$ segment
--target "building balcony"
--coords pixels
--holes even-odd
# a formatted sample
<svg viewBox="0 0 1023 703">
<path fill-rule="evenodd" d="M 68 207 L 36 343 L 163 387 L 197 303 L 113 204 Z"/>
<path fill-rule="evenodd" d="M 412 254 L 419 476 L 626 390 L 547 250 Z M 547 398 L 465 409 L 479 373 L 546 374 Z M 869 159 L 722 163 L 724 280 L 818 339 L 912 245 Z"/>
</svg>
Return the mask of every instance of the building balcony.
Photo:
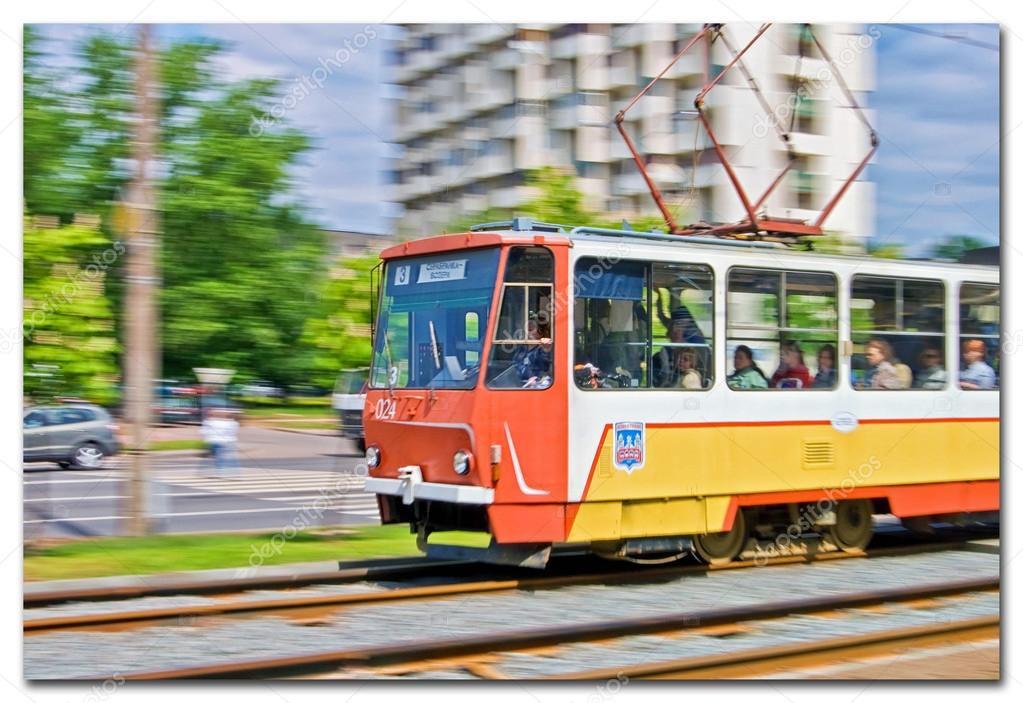
<svg viewBox="0 0 1023 703">
<path fill-rule="evenodd" d="M 792 135 L 792 145 L 794 150 L 798 153 L 820 156 L 830 156 L 835 154 L 835 145 L 834 140 L 825 135 L 802 133 L 804 132 L 794 132 Z M 866 146 L 863 151 L 866 153 Z M 865 136 L 863 141 L 866 142 Z"/>
<path fill-rule="evenodd" d="M 608 79 L 607 81 L 609 89 L 624 87 L 634 87 L 638 85 L 639 81 L 639 77 L 634 65 L 627 65 L 612 65 L 607 71 Z"/>
<path fill-rule="evenodd" d="M 490 110 L 514 102 L 514 92 L 510 81 L 506 81 L 507 85 L 500 85 L 490 84 L 483 89 L 468 93 L 466 107 L 468 112 L 480 112 Z"/>
<path fill-rule="evenodd" d="M 604 126 L 610 123 L 611 118 L 608 105 L 585 105 L 575 104 L 572 100 L 552 108 L 550 113 L 551 125 L 554 129 L 570 130 L 582 126 Z"/>
<path fill-rule="evenodd" d="M 489 194 L 489 203 L 490 207 L 497 208 L 511 209 L 517 207 L 527 200 L 529 188 L 525 186 L 510 186 L 491 190 Z"/>
<path fill-rule="evenodd" d="M 490 55 L 490 67 L 496 70 L 513 70 L 523 63 L 524 58 L 521 52 L 515 49 L 509 48 L 505 48 Z"/>
<path fill-rule="evenodd" d="M 471 43 L 467 38 L 464 32 L 454 33 L 445 34 L 440 53 L 442 58 L 445 62 L 449 62 L 473 51 L 473 47 Z"/>
<path fill-rule="evenodd" d="M 634 48 L 644 45 L 649 39 L 650 25 L 642 24 L 620 24 L 612 27 L 611 32 L 611 46 L 617 49 Z"/>
<path fill-rule="evenodd" d="M 509 29 L 506 25 L 495 24 L 491 23 L 477 23 L 468 25 L 466 40 L 476 45 L 487 45 L 506 37 L 514 36 L 514 31 Z"/>
</svg>

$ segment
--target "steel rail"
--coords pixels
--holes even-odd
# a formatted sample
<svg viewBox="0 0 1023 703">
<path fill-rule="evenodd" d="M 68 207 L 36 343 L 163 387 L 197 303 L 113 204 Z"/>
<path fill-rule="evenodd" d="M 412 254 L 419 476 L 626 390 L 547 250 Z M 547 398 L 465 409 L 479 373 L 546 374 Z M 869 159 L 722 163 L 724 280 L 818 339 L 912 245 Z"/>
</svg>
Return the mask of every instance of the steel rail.
<svg viewBox="0 0 1023 703">
<path fill-rule="evenodd" d="M 599 621 L 574 625 L 531 628 L 495 634 L 413 642 L 194 666 L 121 674 L 127 679 L 140 680 L 222 678 L 284 677 L 320 673 L 347 667 L 369 667 L 553 646 L 569 643 L 694 629 L 754 620 L 768 620 L 792 615 L 956 595 L 999 588 L 999 577 L 987 577 L 944 583 L 891 588 L 834 596 L 822 596 L 762 604 L 676 612 L 627 619 Z"/>
<path fill-rule="evenodd" d="M 905 646 L 945 645 L 952 639 L 975 639 L 997 637 L 1000 629 L 1000 615 L 989 615 L 960 620 L 899 628 L 857 635 L 837 637 L 778 646 L 753 648 L 734 652 L 682 658 L 631 666 L 601 668 L 554 675 L 550 679 L 593 680 L 614 678 L 618 676 L 634 679 L 668 679 L 745 678 L 788 667 L 803 666 L 821 659 L 822 655 L 864 656 L 881 654 Z"/>
<path fill-rule="evenodd" d="M 653 567 L 641 571 L 591 572 L 580 574 L 492 580 L 480 580 L 354 593 L 348 593 L 255 600 L 224 601 L 206 604 L 198 604 L 31 618 L 23 620 L 24 635 L 38 635 L 63 630 L 101 629 L 128 625 L 139 626 L 170 620 L 182 620 L 203 617 L 267 614 L 318 608 L 338 608 L 370 605 L 409 600 L 417 600 L 521 590 L 539 590 L 573 586 L 619 583 L 640 583 L 715 571 L 801 564 L 840 559 L 898 556 L 963 548 L 962 542 L 936 542 L 915 545 L 877 549 L 865 552 L 825 552 L 773 557 L 761 562 L 756 560 L 738 561 L 720 565 L 688 564 Z"/>
</svg>

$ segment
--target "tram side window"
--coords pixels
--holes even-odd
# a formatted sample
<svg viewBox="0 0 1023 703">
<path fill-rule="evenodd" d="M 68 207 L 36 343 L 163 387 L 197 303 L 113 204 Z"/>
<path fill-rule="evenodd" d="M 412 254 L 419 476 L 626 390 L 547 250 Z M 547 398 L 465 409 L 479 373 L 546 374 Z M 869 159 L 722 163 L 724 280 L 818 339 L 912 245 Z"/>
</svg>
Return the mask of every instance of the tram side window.
<svg viewBox="0 0 1023 703">
<path fill-rule="evenodd" d="M 729 272 L 727 298 L 727 348 L 733 368 L 727 379 L 729 387 L 736 390 L 781 389 L 833 389 L 836 385 L 836 352 L 838 339 L 837 284 L 835 275 L 828 273 L 735 268 Z"/>
<path fill-rule="evenodd" d="M 959 386 L 965 390 L 987 390 L 998 389 L 1000 376 L 1000 286 L 988 284 L 962 283 L 959 292 L 959 337 L 960 355 Z"/>
<path fill-rule="evenodd" d="M 549 387 L 553 381 L 553 286 L 554 264 L 550 251 L 542 247 L 514 247 L 509 251 L 499 309 L 487 371 L 487 386 L 494 388 L 516 388 L 541 390 Z"/>
<path fill-rule="evenodd" d="M 613 264 L 596 258 L 584 258 L 576 265 L 574 311 L 576 383 L 582 388 L 654 388 L 686 390 L 705 390 L 713 384 L 713 272 L 708 266 L 690 264 L 620 261 Z"/>
<path fill-rule="evenodd" d="M 939 390 L 947 387 L 948 375 L 945 361 L 944 284 L 938 281 L 860 275 L 853 278 L 850 308 L 853 349 L 851 379 L 854 388 L 880 390 Z"/>
<path fill-rule="evenodd" d="M 713 340 L 713 272 L 708 266 L 670 263 L 654 263 L 652 267 L 653 309 L 655 314 L 652 326 L 650 370 L 652 387 L 697 390 L 711 388 L 714 380 L 712 344 Z"/>
<path fill-rule="evenodd" d="M 648 359 L 649 316 L 646 304 L 648 296 L 648 264 L 634 261 L 620 261 L 613 264 L 604 259 L 584 258 L 577 263 L 575 274 L 574 327 L 575 331 L 575 368 L 577 385 L 590 388 L 641 388 L 649 386 Z"/>
</svg>

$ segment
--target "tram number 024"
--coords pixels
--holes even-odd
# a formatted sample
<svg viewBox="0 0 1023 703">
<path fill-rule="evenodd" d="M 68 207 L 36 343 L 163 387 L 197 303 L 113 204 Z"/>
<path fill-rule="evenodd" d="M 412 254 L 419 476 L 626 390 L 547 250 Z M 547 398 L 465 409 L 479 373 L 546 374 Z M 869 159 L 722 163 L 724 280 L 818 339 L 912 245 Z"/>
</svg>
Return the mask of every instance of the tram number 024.
<svg viewBox="0 0 1023 703">
<path fill-rule="evenodd" d="M 395 399 L 387 398 L 383 398 L 376 401 L 375 412 L 375 417 L 378 419 L 394 419 L 396 415 L 397 403 Z"/>
</svg>

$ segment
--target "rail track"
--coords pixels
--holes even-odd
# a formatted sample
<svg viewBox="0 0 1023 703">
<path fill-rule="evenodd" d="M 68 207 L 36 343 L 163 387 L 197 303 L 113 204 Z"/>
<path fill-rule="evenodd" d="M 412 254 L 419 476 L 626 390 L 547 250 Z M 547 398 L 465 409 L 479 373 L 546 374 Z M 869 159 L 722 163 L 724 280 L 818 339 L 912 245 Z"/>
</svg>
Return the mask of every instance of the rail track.
<svg viewBox="0 0 1023 703">
<path fill-rule="evenodd" d="M 23 631 L 27 637 L 69 630 L 88 631 L 120 630 L 166 623 L 194 623 L 201 618 L 282 615 L 312 616 L 339 609 L 415 600 L 434 599 L 477 594 L 551 589 L 599 584 L 641 584 L 703 573 L 852 559 L 900 556 L 959 549 L 969 546 L 963 542 L 944 541 L 873 549 L 863 552 L 823 552 L 816 554 L 776 557 L 765 561 L 738 561 L 722 565 L 684 564 L 623 570 L 617 564 L 614 571 L 589 571 L 572 575 L 518 577 L 502 579 L 471 579 L 445 583 L 327 594 L 299 594 L 276 598 L 213 600 L 207 603 L 135 608 L 107 612 L 63 613 L 24 618 Z"/>
<path fill-rule="evenodd" d="M 428 559 L 422 556 L 340 561 L 336 569 L 283 575 L 248 574 L 244 567 L 229 576 L 201 577 L 186 573 L 154 578 L 140 577 L 140 583 L 113 587 L 89 585 L 62 588 L 34 590 L 27 587 L 23 596 L 23 607 L 28 610 L 75 602 L 126 601 L 136 599 L 185 595 L 224 595 L 256 590 L 287 590 L 319 585 L 342 584 L 370 581 L 408 581 L 438 579 L 464 580 L 465 575 L 477 576 L 482 572 L 492 575 L 487 580 L 503 580 L 494 576 L 532 574 L 535 570 L 491 566 L 465 561 Z M 997 530 L 986 529 L 980 530 L 942 529 L 934 539 L 907 539 L 908 532 L 901 531 L 876 533 L 874 543 L 882 549 L 904 547 L 922 550 L 960 548 L 969 540 L 985 536 L 997 536 Z M 636 573 L 637 565 L 624 562 L 610 562 L 593 558 L 581 558 L 578 552 L 561 553 L 548 567 L 547 572 L 565 573 L 583 571 L 606 574 L 621 571 Z M 772 563 L 791 563 L 843 557 L 841 553 L 815 551 L 811 548 L 807 553 L 783 556 L 791 561 L 780 561 L 783 557 L 772 557 Z M 752 562 L 737 562 L 724 568 L 743 568 Z M 694 568 L 694 564 L 682 562 L 669 568 Z M 575 559 L 583 564 L 565 563 Z"/>
<path fill-rule="evenodd" d="M 655 616 L 599 621 L 566 626 L 536 627 L 493 634 L 329 651 L 307 654 L 140 672 L 124 676 L 130 679 L 263 678 L 388 675 L 440 667 L 460 666 L 483 678 L 501 678 L 488 664 L 498 654 L 562 647 L 581 642 L 599 642 L 642 635 L 676 636 L 681 633 L 776 620 L 798 615 L 826 613 L 998 591 L 999 578 L 989 577 L 942 583 L 883 589 L 841 595 L 797 598 L 773 603 L 666 613 Z M 755 665 L 789 663 L 810 657 L 911 643 L 946 641 L 951 637 L 998 637 L 999 615 L 986 616 L 948 620 L 917 627 L 888 629 L 850 638 L 827 637 L 788 646 L 745 650 L 725 654 L 669 660 L 645 664 L 564 672 L 550 678 L 594 679 L 622 677 L 639 678 L 651 677 L 708 678 L 724 677 L 739 670 L 744 677 L 756 673 Z"/>
<path fill-rule="evenodd" d="M 276 575 L 248 575 L 245 568 L 239 568 L 236 575 L 211 578 L 198 578 L 184 573 L 170 579 L 143 580 L 138 584 L 114 587 L 104 586 L 85 586 L 50 590 L 26 591 L 22 599 L 25 609 L 46 607 L 71 602 L 95 602 L 179 595 L 218 595 L 260 589 L 280 590 L 332 583 L 342 584 L 370 580 L 435 577 L 453 574 L 470 566 L 467 562 L 431 560 L 421 556 L 339 562 L 336 570 L 311 572 L 284 576 Z"/>
</svg>

